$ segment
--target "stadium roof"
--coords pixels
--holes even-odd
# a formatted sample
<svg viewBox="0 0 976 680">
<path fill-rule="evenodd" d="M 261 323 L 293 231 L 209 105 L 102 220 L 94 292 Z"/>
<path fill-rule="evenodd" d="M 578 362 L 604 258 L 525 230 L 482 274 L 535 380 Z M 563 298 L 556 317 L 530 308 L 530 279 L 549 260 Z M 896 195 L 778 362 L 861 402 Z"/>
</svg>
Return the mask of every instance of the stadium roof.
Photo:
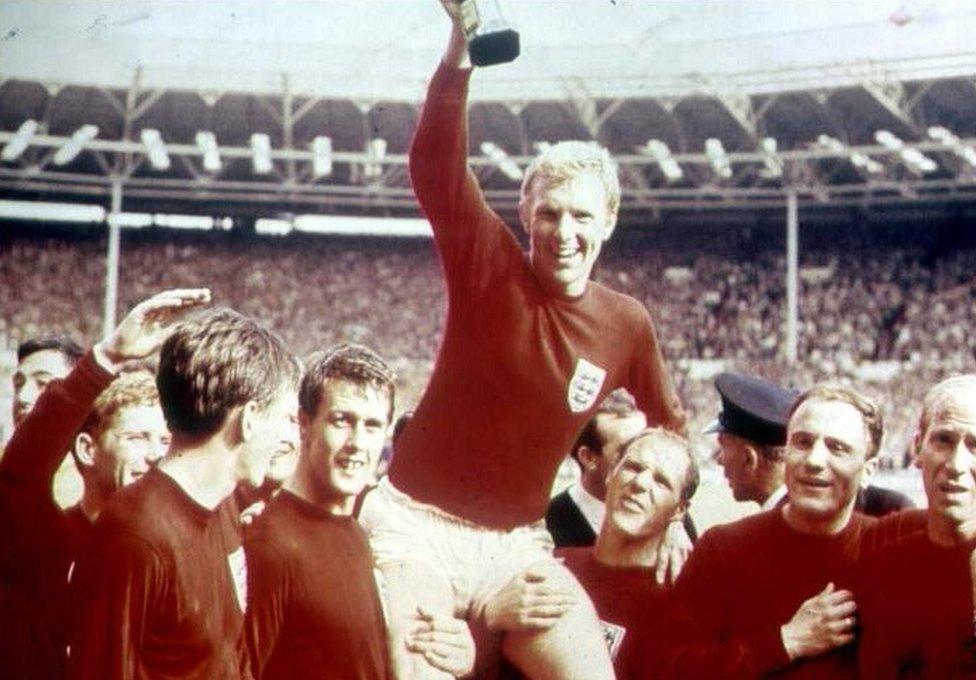
<svg viewBox="0 0 976 680">
<path fill-rule="evenodd" d="M 976 74 L 976 52 L 971 43 L 976 30 L 976 4 L 968 1 L 828 0 L 729 1 L 565 0 L 505 0 L 502 5 L 522 35 L 523 53 L 516 63 L 483 71 L 475 95 L 480 98 L 561 98 L 581 88 L 591 97 L 652 96 L 734 88 L 753 93 L 856 84 L 864 78 L 914 80 Z M 444 41 L 446 23 L 436 0 L 213 1 L 209 2 L 130 0 L 119 1 L 8 0 L 0 5 L 0 77 L 127 88 L 139 66 L 143 87 L 241 92 L 278 92 L 282 73 L 288 73 L 293 93 L 416 102 Z"/>
<path fill-rule="evenodd" d="M 790 194 L 813 208 L 976 203 L 976 30 L 976 1 L 799 1 L 501 0 L 522 37 L 523 53 L 514 63 L 479 70 L 472 90 L 470 158 L 494 208 L 511 211 L 517 203 L 521 170 L 542 145 L 561 139 L 594 139 L 609 148 L 621 165 L 625 213 L 646 222 L 675 211 L 779 210 Z M 0 5 L 0 191 L 10 196 L 60 201 L 76 195 L 104 202 L 113 186 L 121 186 L 128 209 L 184 211 L 190 203 L 243 210 L 414 215 L 417 209 L 407 178 L 405 156 L 426 82 L 446 40 L 447 23 L 436 0 L 202 1 L 7 0 Z"/>
</svg>

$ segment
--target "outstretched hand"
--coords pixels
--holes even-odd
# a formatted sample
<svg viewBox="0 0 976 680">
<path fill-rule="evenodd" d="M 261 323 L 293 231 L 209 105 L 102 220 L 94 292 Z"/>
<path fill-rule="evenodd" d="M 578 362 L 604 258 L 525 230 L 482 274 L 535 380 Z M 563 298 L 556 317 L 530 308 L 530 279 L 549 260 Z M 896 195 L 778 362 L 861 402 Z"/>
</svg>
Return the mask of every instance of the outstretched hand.
<svg viewBox="0 0 976 680">
<path fill-rule="evenodd" d="M 157 351 L 169 333 L 172 325 L 181 315 L 190 310 L 209 303 L 211 299 L 210 289 L 174 289 L 162 292 L 136 305 L 109 336 L 96 345 L 95 350 L 113 364 L 117 365 L 127 361 L 143 359 Z"/>
<path fill-rule="evenodd" d="M 406 647 L 412 652 L 421 654 L 430 665 L 437 669 L 456 677 L 466 676 L 473 670 L 475 659 L 475 643 L 466 622 L 451 616 L 438 616 L 419 606 L 415 618 L 417 623 L 411 632 L 407 634 L 405 641 Z"/>
</svg>

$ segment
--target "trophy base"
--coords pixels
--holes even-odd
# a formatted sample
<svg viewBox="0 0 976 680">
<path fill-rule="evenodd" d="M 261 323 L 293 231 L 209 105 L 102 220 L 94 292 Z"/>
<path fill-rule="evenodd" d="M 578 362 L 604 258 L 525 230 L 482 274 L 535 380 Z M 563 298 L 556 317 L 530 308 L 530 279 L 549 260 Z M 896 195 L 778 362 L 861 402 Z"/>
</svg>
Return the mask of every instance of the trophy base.
<svg viewBox="0 0 976 680">
<path fill-rule="evenodd" d="M 468 48 L 472 63 L 476 66 L 488 66 L 512 62 L 520 55 L 520 42 L 519 33 L 513 29 L 504 29 L 504 30 L 486 33 L 475 36 L 469 43 Z"/>
</svg>

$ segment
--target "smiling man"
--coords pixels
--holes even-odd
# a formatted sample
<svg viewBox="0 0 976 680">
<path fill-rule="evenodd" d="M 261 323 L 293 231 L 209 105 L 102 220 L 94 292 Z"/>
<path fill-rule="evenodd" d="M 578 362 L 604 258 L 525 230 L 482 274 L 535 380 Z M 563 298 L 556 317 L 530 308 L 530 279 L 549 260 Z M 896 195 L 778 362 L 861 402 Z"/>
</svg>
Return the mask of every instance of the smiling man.
<svg viewBox="0 0 976 680">
<path fill-rule="evenodd" d="M 373 575 L 372 560 L 366 538 L 352 513 L 356 498 L 373 479 L 373 469 L 381 452 L 394 409 L 395 388 L 393 372 L 377 354 L 363 346 L 341 345 L 312 359 L 301 382 L 299 419 L 302 445 L 294 474 L 247 531 L 245 545 L 249 565 L 248 608 L 245 627 L 253 673 L 262 679 L 285 678 L 385 679 L 391 676 L 382 609 Z M 427 646 L 438 663 L 463 646 L 465 654 L 473 655 L 463 622 L 452 620 L 419 626 L 435 634 Z"/>
<path fill-rule="evenodd" d="M 615 227 L 621 194 L 616 168 L 607 150 L 590 141 L 557 143 L 529 166 L 522 184 L 519 215 L 530 242 L 528 258 L 504 222 L 489 207 L 468 164 L 466 98 L 471 71 L 456 1 L 442 0 L 452 24 L 448 47 L 431 83 L 410 151 L 411 179 L 419 204 L 432 226 L 445 277 L 449 303 L 444 339 L 427 389 L 396 447 L 387 480 L 367 496 L 362 515 L 379 566 L 384 570 L 394 664 L 400 678 L 438 676 L 417 657 L 405 655 L 400 641 L 418 605 L 466 617 L 474 626 L 482 622 L 485 608 L 501 587 L 530 564 L 551 556 L 552 543 L 542 521 L 557 468 L 596 406 L 613 388 L 627 387 L 650 424 L 682 431 L 686 422 L 664 364 L 653 325 L 643 304 L 589 280 L 597 257 Z M 542 634 L 507 634 L 501 643 L 507 656 L 528 675 L 593 680 L 611 677 L 612 670 L 592 607 L 583 595 L 579 606 Z"/>
<path fill-rule="evenodd" d="M 912 446 L 916 464 L 921 470 L 928 503 L 928 511 L 916 511 L 926 519 L 925 529 L 886 546 L 865 565 L 859 597 L 863 601 L 861 623 L 863 630 L 859 659 L 862 678 L 927 677 L 936 678 L 971 677 L 976 673 L 976 631 L 974 627 L 974 575 L 976 571 L 976 375 L 970 374 L 946 379 L 928 391 Z"/>
<path fill-rule="evenodd" d="M 787 501 L 784 505 L 734 523 L 714 527 L 702 536 L 678 580 L 675 591 L 682 614 L 676 622 L 680 643 L 672 650 L 661 673 L 667 677 L 696 678 L 780 676 L 830 678 L 855 677 L 856 667 L 853 646 L 857 607 L 853 594 L 857 558 L 875 521 L 853 510 L 862 475 L 880 450 L 884 421 L 875 403 L 847 387 L 817 386 L 800 395 L 790 413 L 784 454 Z"/>
<path fill-rule="evenodd" d="M 96 520 L 105 502 L 120 488 L 133 482 L 144 474 L 164 456 L 171 438 L 160 407 L 154 376 L 144 370 L 120 375 L 95 401 L 89 415 L 75 440 L 72 453 L 84 482 L 83 494 L 79 504 L 65 512 L 76 521 L 90 523 Z"/>
</svg>

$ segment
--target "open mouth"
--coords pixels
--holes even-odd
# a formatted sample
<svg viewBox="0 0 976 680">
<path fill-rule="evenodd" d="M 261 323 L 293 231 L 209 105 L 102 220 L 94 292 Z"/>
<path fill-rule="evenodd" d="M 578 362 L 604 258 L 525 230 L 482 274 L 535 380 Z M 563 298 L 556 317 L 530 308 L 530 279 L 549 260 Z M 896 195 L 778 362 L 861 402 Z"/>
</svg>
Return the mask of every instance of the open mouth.
<svg viewBox="0 0 976 680">
<path fill-rule="evenodd" d="M 970 489 L 962 485 L 950 482 L 939 485 L 939 490 L 948 500 L 960 499 L 967 497 L 970 492 Z"/>
<path fill-rule="evenodd" d="M 632 512 L 636 512 L 639 513 L 644 511 L 644 507 L 642 503 L 633 497 L 626 497 L 622 499 L 620 504 L 622 508 Z"/>
<path fill-rule="evenodd" d="M 831 483 L 828 481 L 816 478 L 801 478 L 799 481 L 802 486 L 812 489 L 826 489 L 831 487 Z"/>
<path fill-rule="evenodd" d="M 349 474 L 352 474 L 360 471 L 366 467 L 366 461 L 358 459 L 346 458 L 348 459 L 343 459 L 336 462 L 336 467 Z"/>
</svg>

